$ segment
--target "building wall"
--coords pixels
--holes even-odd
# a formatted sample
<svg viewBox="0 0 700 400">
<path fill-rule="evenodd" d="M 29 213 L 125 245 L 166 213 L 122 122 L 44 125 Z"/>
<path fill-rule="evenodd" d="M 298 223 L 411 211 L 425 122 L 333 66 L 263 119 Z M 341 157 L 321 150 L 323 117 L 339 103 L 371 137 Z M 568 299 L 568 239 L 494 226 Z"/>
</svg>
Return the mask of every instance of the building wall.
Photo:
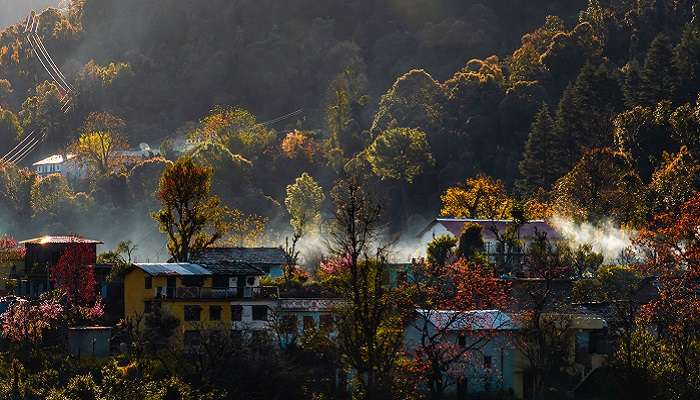
<svg viewBox="0 0 700 400">
<path fill-rule="evenodd" d="M 264 329 L 268 327 L 268 321 L 254 321 L 252 314 L 253 306 L 268 306 L 268 316 L 272 315 L 269 309 L 274 307 L 274 301 L 266 299 L 252 299 L 248 298 L 234 299 L 158 299 L 156 295 L 159 287 L 167 289 L 167 276 L 152 276 L 151 289 L 146 289 L 145 282 L 150 275 L 139 269 L 135 269 L 126 274 L 124 281 L 124 312 L 126 317 L 145 315 L 145 301 L 153 301 L 152 306 L 156 306 L 156 299 L 163 311 L 177 318 L 180 322 L 179 331 L 182 333 L 189 330 L 220 329 Z M 185 321 L 185 310 L 187 306 L 200 306 L 200 321 Z M 233 322 L 232 317 L 232 306 L 243 306 L 242 321 Z M 221 318 L 217 320 L 210 320 L 210 311 L 211 307 L 221 307 Z M 213 279 L 207 276 L 203 281 L 203 287 L 208 288 L 212 287 Z M 185 287 L 180 278 L 175 278 L 176 288 Z M 256 277 L 254 285 L 259 285 L 259 277 Z"/>
</svg>

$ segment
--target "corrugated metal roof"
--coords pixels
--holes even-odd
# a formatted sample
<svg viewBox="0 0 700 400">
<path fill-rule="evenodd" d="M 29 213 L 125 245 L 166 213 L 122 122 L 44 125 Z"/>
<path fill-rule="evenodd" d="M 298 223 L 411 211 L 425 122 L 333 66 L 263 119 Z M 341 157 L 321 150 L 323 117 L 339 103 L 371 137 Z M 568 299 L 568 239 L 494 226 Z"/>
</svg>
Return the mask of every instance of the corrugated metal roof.
<svg viewBox="0 0 700 400">
<path fill-rule="evenodd" d="M 88 239 L 78 236 L 47 236 L 39 237 L 18 242 L 21 244 L 67 244 L 71 243 L 92 244 L 103 244 L 103 242 L 95 240 Z"/>
<path fill-rule="evenodd" d="M 212 275 L 212 273 L 201 265 L 189 263 L 136 263 L 134 266 L 153 276 L 205 276 Z"/>
<path fill-rule="evenodd" d="M 483 310 L 463 311 L 441 310 L 425 310 L 419 309 L 415 311 L 422 317 L 429 320 L 432 324 L 440 329 L 452 330 L 453 331 L 470 330 L 474 331 L 483 330 L 508 330 L 517 329 L 517 325 L 513 321 L 510 316 L 499 310 Z"/>
</svg>

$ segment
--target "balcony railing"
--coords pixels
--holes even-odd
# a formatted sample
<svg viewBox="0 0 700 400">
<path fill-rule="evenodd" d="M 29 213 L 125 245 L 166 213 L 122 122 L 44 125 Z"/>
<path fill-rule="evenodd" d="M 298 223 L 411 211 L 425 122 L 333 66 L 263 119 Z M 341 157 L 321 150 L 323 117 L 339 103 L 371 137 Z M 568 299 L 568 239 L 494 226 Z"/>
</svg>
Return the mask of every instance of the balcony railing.
<svg viewBox="0 0 700 400">
<path fill-rule="evenodd" d="M 163 293 L 165 298 L 182 299 L 237 299 L 241 298 L 250 299 L 264 299 L 279 298 L 279 293 L 278 288 L 274 286 L 260 286 L 256 287 L 248 287 L 240 288 L 236 287 L 224 288 L 200 287 L 179 287 L 174 290 L 170 288 Z"/>
</svg>

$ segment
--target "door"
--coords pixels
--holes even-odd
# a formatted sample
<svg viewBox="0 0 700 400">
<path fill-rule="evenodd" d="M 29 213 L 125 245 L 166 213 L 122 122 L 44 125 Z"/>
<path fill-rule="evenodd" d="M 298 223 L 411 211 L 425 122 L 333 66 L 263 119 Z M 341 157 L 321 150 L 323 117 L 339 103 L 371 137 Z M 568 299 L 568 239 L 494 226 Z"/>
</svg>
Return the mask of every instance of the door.
<svg viewBox="0 0 700 400">
<path fill-rule="evenodd" d="M 237 296 L 239 297 L 243 297 L 245 292 L 245 282 L 246 284 L 244 277 L 238 277 L 237 282 L 237 292 L 238 290 Z"/>
<path fill-rule="evenodd" d="M 167 277 L 166 298 L 171 299 L 175 297 L 176 285 L 176 278 L 174 277 Z"/>
</svg>

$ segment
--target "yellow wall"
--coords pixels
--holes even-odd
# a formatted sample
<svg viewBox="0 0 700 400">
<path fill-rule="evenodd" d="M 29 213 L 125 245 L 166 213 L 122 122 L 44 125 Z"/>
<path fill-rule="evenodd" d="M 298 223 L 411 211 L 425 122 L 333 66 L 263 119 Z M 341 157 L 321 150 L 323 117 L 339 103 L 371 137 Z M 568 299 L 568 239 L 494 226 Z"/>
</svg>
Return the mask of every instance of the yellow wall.
<svg viewBox="0 0 700 400">
<path fill-rule="evenodd" d="M 217 329 L 223 327 L 230 329 L 231 325 L 231 301 L 220 299 L 204 299 L 200 300 L 192 299 L 183 300 L 173 299 L 161 299 L 162 310 L 176 317 L 180 322 L 180 331 L 192 329 Z M 163 276 L 152 277 L 152 289 L 145 289 L 145 278 L 149 275 L 139 269 L 135 269 L 126 274 L 124 281 L 124 301 L 125 317 L 143 316 L 144 312 L 144 301 L 155 299 L 156 287 L 167 287 L 167 277 Z M 197 305 L 201 306 L 200 321 L 184 321 L 184 309 L 185 305 Z M 221 321 L 209 321 L 209 306 L 221 306 Z M 212 287 L 212 278 L 204 278 L 204 287 Z M 178 276 L 176 280 L 176 287 L 183 287 L 181 280 Z"/>
</svg>

